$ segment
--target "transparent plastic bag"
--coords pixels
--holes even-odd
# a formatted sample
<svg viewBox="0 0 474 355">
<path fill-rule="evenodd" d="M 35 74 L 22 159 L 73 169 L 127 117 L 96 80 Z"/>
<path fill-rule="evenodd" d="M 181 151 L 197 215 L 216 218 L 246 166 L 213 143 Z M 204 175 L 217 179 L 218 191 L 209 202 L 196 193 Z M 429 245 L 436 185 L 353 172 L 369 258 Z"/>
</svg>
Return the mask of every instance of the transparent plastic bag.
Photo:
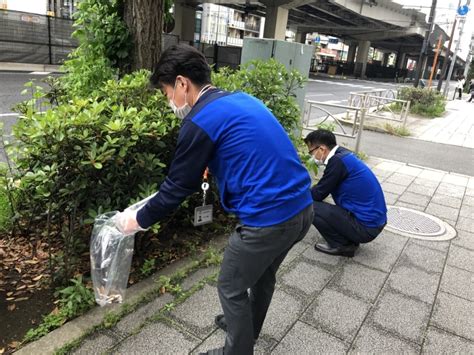
<svg viewBox="0 0 474 355">
<path fill-rule="evenodd" d="M 116 218 L 119 213 L 117 210 L 100 215 L 96 217 L 92 233 L 90 246 L 91 272 L 95 297 L 96 302 L 101 306 L 116 302 L 121 304 L 125 296 L 130 270 L 134 246 L 134 235 L 124 236 L 116 226 Z M 138 210 L 145 205 L 147 201 L 155 195 L 154 194 L 127 208 L 133 210 Z"/>
</svg>

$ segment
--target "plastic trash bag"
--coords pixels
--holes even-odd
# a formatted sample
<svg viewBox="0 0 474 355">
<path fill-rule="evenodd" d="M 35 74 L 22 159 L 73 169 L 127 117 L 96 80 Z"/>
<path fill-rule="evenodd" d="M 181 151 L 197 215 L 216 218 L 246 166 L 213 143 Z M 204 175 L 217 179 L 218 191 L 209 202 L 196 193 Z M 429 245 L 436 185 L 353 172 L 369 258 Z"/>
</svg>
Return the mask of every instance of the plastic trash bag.
<svg viewBox="0 0 474 355">
<path fill-rule="evenodd" d="M 115 219 L 120 212 L 114 211 L 97 216 L 93 228 L 90 246 L 91 272 L 95 297 L 96 302 L 101 306 L 116 302 L 121 304 L 125 296 L 130 270 L 134 246 L 134 235 L 124 236 L 117 227 Z M 155 193 L 145 199 L 127 208 L 136 211 L 145 205 L 147 201 L 155 195 Z"/>
</svg>

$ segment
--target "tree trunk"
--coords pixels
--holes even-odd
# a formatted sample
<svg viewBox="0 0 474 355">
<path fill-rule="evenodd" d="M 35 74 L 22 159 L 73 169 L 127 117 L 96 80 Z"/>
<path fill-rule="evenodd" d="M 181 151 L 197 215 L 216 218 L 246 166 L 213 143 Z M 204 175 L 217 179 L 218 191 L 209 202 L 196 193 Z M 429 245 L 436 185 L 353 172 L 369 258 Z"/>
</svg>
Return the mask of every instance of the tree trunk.
<svg viewBox="0 0 474 355">
<path fill-rule="evenodd" d="M 123 16 L 131 35 L 133 43 L 131 55 L 131 70 L 142 69 L 147 69 L 152 71 L 157 63 L 161 53 L 162 34 L 163 22 L 163 0 L 124 0 Z"/>
</svg>

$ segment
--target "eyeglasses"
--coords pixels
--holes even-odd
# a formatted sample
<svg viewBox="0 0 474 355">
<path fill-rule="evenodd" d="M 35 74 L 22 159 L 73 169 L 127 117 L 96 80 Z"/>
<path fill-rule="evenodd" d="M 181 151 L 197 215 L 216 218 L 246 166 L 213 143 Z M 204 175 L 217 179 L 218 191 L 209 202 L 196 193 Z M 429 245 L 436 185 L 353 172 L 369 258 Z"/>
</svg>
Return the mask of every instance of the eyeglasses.
<svg viewBox="0 0 474 355">
<path fill-rule="evenodd" d="M 314 149 L 309 150 L 309 154 L 310 154 L 314 153 L 312 152 L 320 148 L 322 146 L 320 145 L 317 146 L 313 148 Z"/>
</svg>

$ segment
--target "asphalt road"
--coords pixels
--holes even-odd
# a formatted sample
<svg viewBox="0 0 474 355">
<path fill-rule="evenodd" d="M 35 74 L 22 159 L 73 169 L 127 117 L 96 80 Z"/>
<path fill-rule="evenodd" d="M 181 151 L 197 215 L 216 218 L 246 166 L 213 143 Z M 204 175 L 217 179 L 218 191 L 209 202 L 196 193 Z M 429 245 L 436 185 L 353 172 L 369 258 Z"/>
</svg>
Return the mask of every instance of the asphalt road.
<svg viewBox="0 0 474 355">
<path fill-rule="evenodd" d="M 375 156 L 402 162 L 474 176 L 474 150 L 457 146 L 428 142 L 407 138 L 403 138 L 374 132 L 364 131 L 361 143 L 361 150 L 370 156 Z M 378 89 L 397 89 L 400 85 L 393 83 L 387 83 L 354 79 L 342 80 L 327 78 L 317 78 L 308 82 L 306 98 L 311 100 L 346 105 L 350 93 Z M 35 75 L 27 73 L 11 73 L 1 72 L 0 77 L 0 122 L 4 123 L 5 132 L 9 132 L 11 126 L 15 121 L 15 117 L 10 115 L 12 105 L 24 99 L 20 94 L 23 89 L 24 83 L 32 79 L 38 80 L 45 77 L 45 75 Z M 354 141 L 346 140 L 349 147 L 353 147 Z M 0 151 L 0 161 L 4 161 L 4 154 Z M 339 138 L 341 143 L 345 139 Z"/>
</svg>

